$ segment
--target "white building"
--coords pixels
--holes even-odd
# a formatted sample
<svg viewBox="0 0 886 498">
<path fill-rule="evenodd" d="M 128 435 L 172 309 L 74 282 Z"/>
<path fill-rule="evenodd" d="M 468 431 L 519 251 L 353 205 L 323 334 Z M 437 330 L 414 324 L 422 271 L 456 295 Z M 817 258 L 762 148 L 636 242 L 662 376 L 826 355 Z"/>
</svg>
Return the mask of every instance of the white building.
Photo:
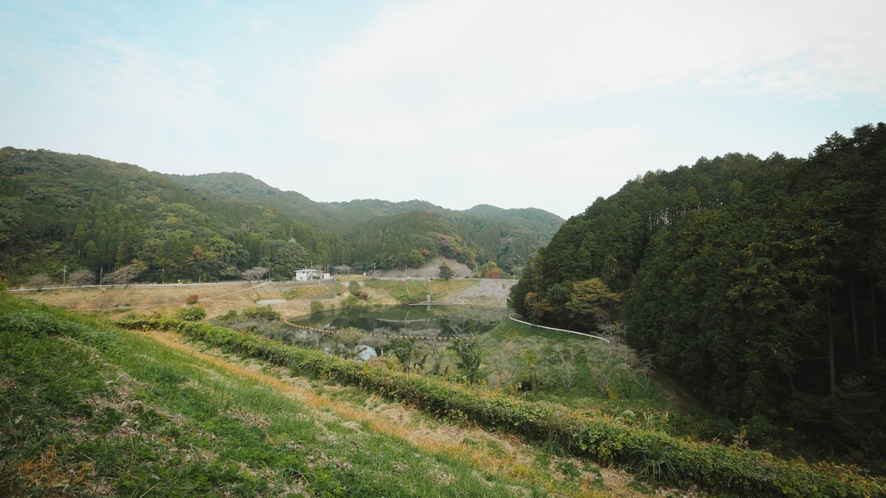
<svg viewBox="0 0 886 498">
<path fill-rule="evenodd" d="M 301 270 L 296 270 L 295 277 L 295 281 L 307 281 L 313 278 L 318 275 L 318 271 L 313 269 L 303 269 Z"/>
<path fill-rule="evenodd" d="M 297 281 L 306 281 L 314 279 L 327 280 L 332 280 L 332 277 L 330 273 L 322 272 L 322 274 L 319 270 L 311 269 L 304 269 L 300 270 L 296 270 L 294 279 Z"/>
</svg>

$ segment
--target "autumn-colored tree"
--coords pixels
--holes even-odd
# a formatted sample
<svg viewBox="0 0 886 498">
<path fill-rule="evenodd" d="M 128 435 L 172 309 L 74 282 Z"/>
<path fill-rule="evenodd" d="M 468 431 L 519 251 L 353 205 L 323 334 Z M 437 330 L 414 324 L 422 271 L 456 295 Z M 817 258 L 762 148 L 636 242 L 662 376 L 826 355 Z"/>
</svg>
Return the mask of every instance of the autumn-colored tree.
<svg viewBox="0 0 886 498">
<path fill-rule="evenodd" d="M 500 268 L 496 267 L 483 272 L 482 278 L 493 279 L 499 279 L 503 278 L 503 272 Z"/>
</svg>

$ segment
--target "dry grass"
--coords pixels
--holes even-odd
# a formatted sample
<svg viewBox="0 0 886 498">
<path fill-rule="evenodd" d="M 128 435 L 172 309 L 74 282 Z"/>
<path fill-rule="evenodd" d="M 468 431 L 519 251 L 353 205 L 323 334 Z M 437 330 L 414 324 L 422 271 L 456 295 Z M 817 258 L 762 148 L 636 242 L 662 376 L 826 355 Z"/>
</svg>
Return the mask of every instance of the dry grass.
<svg viewBox="0 0 886 498">
<path fill-rule="evenodd" d="M 88 486 L 91 496 L 109 496 L 113 493 L 110 488 L 93 482 L 94 474 L 94 467 L 90 462 L 79 463 L 74 466 L 69 465 L 61 466 L 56 463 L 56 450 L 51 445 L 48 450 L 38 458 L 32 459 L 18 466 L 15 471 L 31 485 L 41 484 L 45 490 L 42 496 L 49 497 L 55 497 L 70 496 L 68 489 L 74 486 Z"/>
<path fill-rule="evenodd" d="M 257 301 L 267 299 L 285 299 L 284 294 L 294 288 L 294 284 L 287 282 L 274 282 L 259 284 L 242 283 L 218 285 L 211 284 L 180 286 L 146 287 L 138 286 L 94 288 L 75 288 L 37 292 L 23 293 L 19 296 L 32 300 L 80 312 L 96 312 L 105 314 L 114 319 L 118 319 L 130 312 L 143 315 L 157 314 L 170 315 L 175 309 L 185 307 L 188 296 L 194 294 L 198 296 L 198 305 L 205 309 L 209 318 L 225 314 L 230 310 L 241 310 L 256 305 Z M 291 300 L 287 302 L 269 305 L 276 311 L 287 316 L 298 316 L 310 313 L 310 300 Z M 340 296 L 322 300 L 327 307 L 340 307 Z M 331 294 L 325 289 L 326 295 Z"/>
<path fill-rule="evenodd" d="M 198 299 L 197 305 L 204 308 L 208 318 L 223 315 L 231 310 L 241 311 L 256 304 L 260 300 L 289 299 L 285 302 L 272 304 L 271 308 L 285 316 L 302 316 L 310 313 L 310 300 L 320 300 L 327 309 L 341 309 L 341 299 L 349 294 L 345 292 L 338 296 L 329 289 L 341 283 L 334 283 L 327 286 L 283 281 L 257 284 L 251 283 L 170 285 L 155 287 L 132 285 L 123 287 L 79 288 L 22 293 L 21 297 L 75 311 L 106 314 L 113 319 L 119 319 L 130 313 L 145 315 L 158 314 L 170 317 L 176 309 L 186 307 L 188 296 L 196 294 Z M 415 300 L 422 300 L 429 286 L 434 295 L 448 296 L 445 299 L 462 299 L 487 306 L 505 307 L 507 291 L 513 281 L 493 280 L 456 280 L 450 281 L 409 281 L 410 288 L 417 287 Z M 361 288 L 369 295 L 371 305 L 389 306 L 401 304 L 395 295 L 403 284 L 397 281 L 375 281 Z M 340 282 L 346 284 L 352 280 L 364 281 L 364 277 L 344 277 Z"/>
</svg>

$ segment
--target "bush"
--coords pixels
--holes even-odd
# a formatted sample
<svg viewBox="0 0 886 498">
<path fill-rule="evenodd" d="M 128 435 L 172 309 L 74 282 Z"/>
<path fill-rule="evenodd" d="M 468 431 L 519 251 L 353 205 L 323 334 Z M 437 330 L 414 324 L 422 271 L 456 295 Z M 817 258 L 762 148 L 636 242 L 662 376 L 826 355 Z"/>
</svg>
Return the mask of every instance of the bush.
<svg viewBox="0 0 886 498">
<path fill-rule="evenodd" d="M 439 273 L 438 275 L 440 280 L 447 281 L 451 279 L 453 274 L 452 270 L 449 266 L 444 264 L 444 265 L 439 266 Z"/>
<path fill-rule="evenodd" d="M 53 284 L 52 278 L 43 273 L 32 276 L 28 281 L 28 285 L 33 288 L 41 290 L 45 287 L 49 286 Z"/>
<path fill-rule="evenodd" d="M 198 306 L 187 308 L 181 308 L 176 311 L 176 317 L 181 320 L 186 321 L 190 321 L 194 322 L 199 321 L 206 317 L 206 312 L 203 307 Z"/>
<path fill-rule="evenodd" d="M 186 299 L 186 303 L 190 305 L 196 304 L 198 301 L 198 295 L 196 294 L 190 294 Z"/>
<path fill-rule="evenodd" d="M 272 321 L 280 319 L 279 313 L 274 310 L 269 306 L 256 307 L 254 306 L 243 310 L 243 316 L 248 319 Z"/>
<path fill-rule="evenodd" d="M 318 301 L 311 301 L 310 304 L 310 310 L 312 314 L 322 313 L 321 312 L 325 310 L 323 309 L 325 308 L 322 302 Z"/>
<path fill-rule="evenodd" d="M 223 321 L 234 320 L 238 317 L 238 312 L 235 310 L 229 310 L 228 312 L 223 315 L 219 316 L 218 319 Z"/>
</svg>

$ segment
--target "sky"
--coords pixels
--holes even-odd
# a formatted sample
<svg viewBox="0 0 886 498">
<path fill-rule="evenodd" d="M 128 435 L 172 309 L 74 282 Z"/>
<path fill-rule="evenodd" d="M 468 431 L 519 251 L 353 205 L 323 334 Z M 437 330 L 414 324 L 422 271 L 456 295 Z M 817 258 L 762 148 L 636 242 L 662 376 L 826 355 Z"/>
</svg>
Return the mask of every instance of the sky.
<svg viewBox="0 0 886 498">
<path fill-rule="evenodd" d="M 420 199 L 454 210 L 487 203 L 503 208 L 538 207 L 566 218 L 581 213 L 598 197 L 610 197 L 628 181 L 648 171 L 667 170 L 731 152 L 805 157 L 834 132 L 850 136 L 854 127 L 886 120 L 886 2 L 879 0 L 721 0 L 522 1 L 518 0 L 294 0 L 286 1 L 162 0 L 121 2 L 102 0 L 1 0 L 0 5 L 0 145 L 90 155 L 166 173 L 189 174 L 236 171 L 323 202 L 370 198 L 397 201 Z"/>
</svg>

